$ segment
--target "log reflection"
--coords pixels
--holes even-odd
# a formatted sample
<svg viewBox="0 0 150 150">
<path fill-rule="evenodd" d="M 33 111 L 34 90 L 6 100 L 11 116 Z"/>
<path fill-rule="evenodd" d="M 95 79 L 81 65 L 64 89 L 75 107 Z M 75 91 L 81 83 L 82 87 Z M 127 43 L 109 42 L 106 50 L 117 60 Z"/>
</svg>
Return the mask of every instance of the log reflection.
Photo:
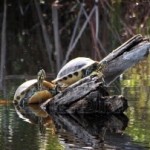
<svg viewBox="0 0 150 150">
<path fill-rule="evenodd" d="M 119 114 L 102 114 L 98 113 L 92 114 L 64 114 L 66 115 L 61 114 L 51 113 L 49 114 L 40 107 L 36 105 L 31 105 L 23 107 L 16 105 L 15 106 L 16 111 L 20 118 L 24 119 L 23 120 L 33 124 L 38 125 L 40 131 L 43 135 L 46 131 L 46 128 L 50 128 L 53 129 L 54 133 L 58 135 L 60 141 L 64 142 L 64 145 L 68 145 L 69 147 L 73 146 L 77 148 L 80 147 L 90 147 L 94 149 L 105 148 L 111 149 L 115 147 L 115 148 L 119 148 L 121 149 L 125 147 L 139 147 L 142 149 L 138 144 L 134 144 L 130 136 L 123 134 L 128 124 L 128 117 L 124 114 L 123 113 Z M 128 145 L 125 144 L 128 143 Z"/>
<path fill-rule="evenodd" d="M 95 149 L 98 148 L 106 146 L 105 141 L 106 132 L 117 133 L 122 134 L 125 129 L 126 128 L 128 123 L 128 119 L 126 115 L 122 114 L 114 115 L 102 115 L 98 114 L 74 115 L 65 115 L 55 114 L 51 114 L 55 123 L 56 128 L 58 132 L 64 140 L 66 143 L 71 144 L 69 143 L 74 144 L 74 140 L 72 139 L 77 139 L 81 140 L 79 142 L 80 144 L 83 143 L 87 146 L 90 146 Z"/>
</svg>

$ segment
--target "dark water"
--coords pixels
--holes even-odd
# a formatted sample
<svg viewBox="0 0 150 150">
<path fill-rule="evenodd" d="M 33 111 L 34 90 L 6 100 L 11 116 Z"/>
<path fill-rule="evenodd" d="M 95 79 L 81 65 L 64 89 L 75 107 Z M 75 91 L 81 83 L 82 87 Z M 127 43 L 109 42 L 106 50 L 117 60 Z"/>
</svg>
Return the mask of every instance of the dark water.
<svg viewBox="0 0 150 150">
<path fill-rule="evenodd" d="M 128 99 L 129 107 L 125 113 L 121 115 L 108 115 L 110 116 L 96 115 L 75 116 L 52 114 L 50 115 L 38 107 L 36 106 L 25 107 L 23 108 L 9 104 L 0 104 L 0 149 L 3 150 L 73 150 L 108 149 L 115 149 L 138 150 L 150 149 L 150 93 L 150 83 L 149 70 L 140 70 L 143 69 L 143 64 L 149 60 L 145 60 L 133 68 L 129 70 L 121 77 L 119 82 L 116 82 L 115 86 L 110 87 L 110 93 L 122 94 Z M 8 101 L 12 101 L 14 93 L 18 85 L 19 85 L 24 81 L 18 80 L 7 80 L 4 88 L 0 95 L 0 99 L 8 99 Z"/>
</svg>

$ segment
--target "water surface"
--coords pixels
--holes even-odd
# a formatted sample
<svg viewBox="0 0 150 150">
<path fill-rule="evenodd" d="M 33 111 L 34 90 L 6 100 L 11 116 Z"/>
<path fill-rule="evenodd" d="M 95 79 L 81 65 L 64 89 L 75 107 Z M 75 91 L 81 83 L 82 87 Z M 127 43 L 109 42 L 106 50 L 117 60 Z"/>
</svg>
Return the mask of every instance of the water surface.
<svg viewBox="0 0 150 150">
<path fill-rule="evenodd" d="M 148 63 L 148 58 L 142 62 L 126 72 L 125 74 L 121 76 L 120 80 L 110 87 L 110 94 L 122 94 L 128 99 L 129 107 L 127 111 L 123 115 L 119 116 L 109 115 L 110 116 L 94 115 L 88 115 L 74 116 L 54 114 L 48 114 L 37 107 L 29 107 L 23 108 L 16 107 L 12 104 L 0 104 L 0 149 L 3 150 L 11 149 L 18 150 L 22 149 L 23 150 L 63 150 L 70 149 L 68 150 L 81 149 L 126 149 L 137 150 L 150 149 L 150 103 L 149 99 L 150 87 L 149 69 L 143 66 Z M 0 95 L 0 99 L 7 99 L 8 101 L 12 101 L 14 93 L 16 89 L 24 80 L 7 80 L 4 88 Z"/>
</svg>

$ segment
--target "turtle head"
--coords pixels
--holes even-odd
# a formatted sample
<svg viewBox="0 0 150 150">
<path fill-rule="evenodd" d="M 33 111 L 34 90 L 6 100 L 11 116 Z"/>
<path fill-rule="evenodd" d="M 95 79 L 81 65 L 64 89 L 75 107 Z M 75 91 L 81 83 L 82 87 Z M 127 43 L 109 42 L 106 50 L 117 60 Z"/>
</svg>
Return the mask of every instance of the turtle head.
<svg viewBox="0 0 150 150">
<path fill-rule="evenodd" d="M 46 73 L 44 69 L 42 69 L 38 72 L 37 77 L 38 82 L 41 81 L 43 81 L 46 77 Z"/>
</svg>

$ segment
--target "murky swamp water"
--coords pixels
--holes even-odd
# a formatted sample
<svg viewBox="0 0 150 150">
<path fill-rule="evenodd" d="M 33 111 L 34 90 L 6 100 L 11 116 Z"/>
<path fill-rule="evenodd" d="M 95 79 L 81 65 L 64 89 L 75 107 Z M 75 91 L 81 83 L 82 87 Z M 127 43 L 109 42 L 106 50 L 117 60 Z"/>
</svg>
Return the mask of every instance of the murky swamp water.
<svg viewBox="0 0 150 150">
<path fill-rule="evenodd" d="M 29 107 L 23 109 L 18 107 L 15 107 L 11 104 L 0 104 L 0 149 L 3 150 L 71 150 L 78 150 L 85 149 L 83 150 L 98 149 L 119 149 L 136 150 L 150 149 L 150 81 L 150 74 L 149 63 L 150 61 L 147 59 L 142 62 L 134 67 L 128 70 L 125 74 L 121 76 L 119 81 L 117 81 L 115 85 L 111 85 L 110 90 L 110 94 L 123 94 L 128 100 L 129 107 L 124 115 L 118 116 L 110 115 L 105 117 L 100 115 L 76 116 L 49 115 L 38 107 L 33 106 Z M 6 80 L 6 86 L 1 93 L 0 98 L 4 99 L 13 100 L 13 95 L 18 85 L 19 85 L 24 81 L 18 80 Z"/>
</svg>

